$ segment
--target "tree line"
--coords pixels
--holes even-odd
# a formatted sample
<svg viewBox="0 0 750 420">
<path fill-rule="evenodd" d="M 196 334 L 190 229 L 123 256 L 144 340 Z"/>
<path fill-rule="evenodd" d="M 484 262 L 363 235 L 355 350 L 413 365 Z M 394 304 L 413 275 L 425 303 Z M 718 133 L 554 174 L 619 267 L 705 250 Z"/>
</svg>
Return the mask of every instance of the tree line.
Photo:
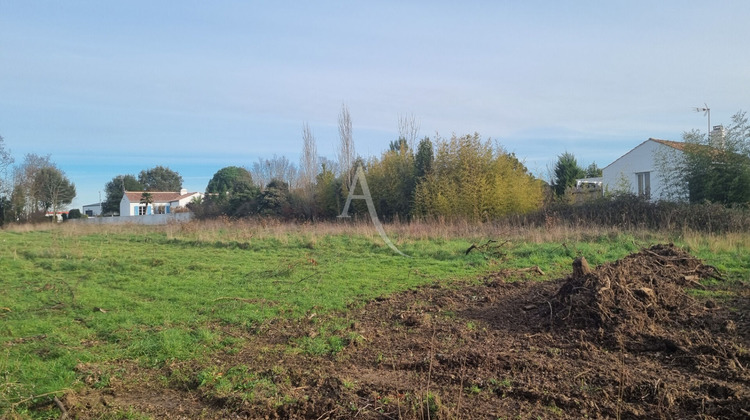
<svg viewBox="0 0 750 420">
<path fill-rule="evenodd" d="M 27 154 L 19 165 L 13 166 L 14 159 L 5 145 L 4 139 L 0 136 L 0 225 L 9 222 L 31 222 L 44 220 L 48 212 L 56 214 L 64 209 L 76 196 L 75 184 L 71 182 L 62 170 L 51 160 L 49 155 L 45 156 L 34 154 Z"/>
<path fill-rule="evenodd" d="M 259 159 L 247 167 L 228 166 L 216 172 L 207 185 L 204 198 L 191 204 L 191 210 L 200 218 L 266 216 L 309 220 L 332 219 L 340 214 L 358 167 L 363 167 L 378 216 L 384 220 L 423 218 L 438 218 L 486 221 L 513 214 L 532 213 L 550 203 L 564 201 L 566 193 L 577 179 L 601 176 L 602 170 L 593 163 L 585 168 L 581 167 L 572 153 L 566 152 L 558 156 L 549 183 L 533 175 L 517 157 L 489 139 L 482 139 L 477 133 L 447 138 L 441 136 L 418 138 L 419 127 L 413 116 L 399 118 L 398 136 L 381 155 L 365 159 L 356 154 L 352 131 L 352 120 L 347 107 L 343 105 L 338 119 L 340 140 L 335 161 L 317 155 L 316 137 L 307 124 L 302 125 L 302 155 L 297 165 L 282 155 Z M 683 133 L 684 152 L 665 161 L 662 171 L 673 194 L 694 203 L 750 204 L 750 127 L 745 113 L 741 111 L 733 116 L 720 141 L 696 130 Z M 75 198 L 75 186 L 48 157 L 30 154 L 16 167 L 0 136 L 0 220 L 25 222 L 43 218 L 45 212 L 61 210 Z M 111 214 L 117 213 L 124 191 L 180 191 L 183 180 L 179 173 L 161 165 L 135 174 L 117 175 L 105 185 L 106 199 L 103 204 L 103 212 Z M 354 214 L 366 214 L 365 202 L 356 199 L 351 207 Z"/>
<path fill-rule="evenodd" d="M 482 140 L 479 134 L 418 139 L 418 125 L 413 116 L 399 118 L 399 135 L 380 156 L 366 159 L 356 155 L 352 132 L 352 121 L 346 106 L 342 106 L 338 121 L 340 139 L 336 162 L 317 156 L 315 136 L 305 123 L 302 130 L 303 150 L 297 168 L 283 157 L 260 159 L 249 168 L 229 167 L 219 170 L 208 183 L 204 200 L 191 206 L 198 217 L 244 217 L 256 215 L 312 220 L 331 219 L 339 215 L 349 193 L 357 167 L 362 167 L 379 217 L 385 220 L 420 218 L 445 218 L 484 221 L 510 214 L 534 211 L 543 205 L 548 189 L 546 183 L 532 174 L 516 156 L 490 140 Z M 352 207 L 353 214 L 366 213 L 365 202 L 356 199 Z M 355 194 L 361 194 L 358 186 Z"/>
<path fill-rule="evenodd" d="M 544 203 L 545 182 L 534 177 L 514 155 L 474 134 L 458 137 L 429 139 L 424 137 L 419 143 L 416 151 L 412 150 L 404 137 L 394 141 L 382 155 L 365 160 L 360 157 L 353 158 L 348 169 L 342 170 L 345 164 L 322 161 L 319 170 L 306 179 L 299 177 L 292 188 L 288 179 L 273 179 L 265 185 L 256 184 L 252 170 L 233 166 L 221 169 L 213 176 L 206 189 L 206 194 L 202 202 L 192 204 L 191 209 L 200 217 L 214 217 L 218 216 L 243 217 L 256 215 L 313 220 L 332 219 L 339 215 L 348 195 L 357 167 L 362 166 L 378 216 L 385 220 L 407 220 L 414 217 L 441 217 L 482 221 L 516 212 L 525 212 L 537 209 Z M 352 213 L 366 214 L 365 203 L 360 199 L 352 203 Z M 362 194 L 357 184 L 355 194 Z"/>
</svg>

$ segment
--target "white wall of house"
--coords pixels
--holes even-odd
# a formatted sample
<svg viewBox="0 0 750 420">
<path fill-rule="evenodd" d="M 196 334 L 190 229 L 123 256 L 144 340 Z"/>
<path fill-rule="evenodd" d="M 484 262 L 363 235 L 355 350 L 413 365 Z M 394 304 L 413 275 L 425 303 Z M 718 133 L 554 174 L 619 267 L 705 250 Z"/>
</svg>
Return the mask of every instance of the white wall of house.
<svg viewBox="0 0 750 420">
<path fill-rule="evenodd" d="M 673 160 L 681 151 L 652 139 L 648 139 L 603 169 L 603 183 L 606 192 L 630 192 L 634 194 L 644 194 L 654 201 L 667 198 L 665 188 L 664 175 L 661 167 L 663 162 Z"/>
<path fill-rule="evenodd" d="M 170 214 L 161 214 L 146 216 L 136 216 L 124 218 L 122 217 L 101 217 L 82 219 L 70 219 L 67 223 L 103 224 L 111 225 L 122 224 L 162 225 L 172 223 L 187 222 L 192 220 L 192 213 L 174 213 Z"/>
<path fill-rule="evenodd" d="M 144 207 L 140 200 L 132 201 L 129 199 L 127 194 L 124 194 L 120 204 L 120 216 L 155 215 L 159 213 L 169 214 L 173 213 L 176 208 L 180 207 L 184 207 L 198 197 L 202 197 L 202 193 L 195 193 L 189 194 L 183 189 L 179 199 L 166 202 L 154 202 L 145 207 L 145 214 L 139 213 L 139 208 Z M 153 193 L 157 195 L 162 193 Z"/>
<path fill-rule="evenodd" d="M 127 195 L 124 195 L 121 201 L 120 206 L 120 216 L 131 216 L 138 215 L 138 211 L 137 207 L 140 206 L 140 202 L 133 203 L 128 199 Z"/>
<path fill-rule="evenodd" d="M 156 215 L 159 211 L 159 207 L 165 207 L 164 211 L 167 213 L 171 213 L 171 209 L 169 203 L 152 203 L 147 205 L 149 206 L 144 206 L 140 201 L 136 202 L 130 202 L 125 195 L 121 202 L 120 207 L 120 216 Z M 139 213 L 141 207 L 145 207 L 145 214 Z"/>
<path fill-rule="evenodd" d="M 123 195 L 123 198 L 121 199 L 119 212 L 120 216 L 132 216 L 131 204 L 129 200 L 126 195 Z"/>
</svg>

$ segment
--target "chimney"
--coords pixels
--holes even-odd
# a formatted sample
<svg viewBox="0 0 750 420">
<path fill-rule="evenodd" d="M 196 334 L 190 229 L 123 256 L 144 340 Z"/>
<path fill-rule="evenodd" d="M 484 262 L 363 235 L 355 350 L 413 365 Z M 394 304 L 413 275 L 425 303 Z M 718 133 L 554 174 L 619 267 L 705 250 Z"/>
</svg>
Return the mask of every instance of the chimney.
<svg viewBox="0 0 750 420">
<path fill-rule="evenodd" d="M 715 148 L 722 149 L 725 147 L 725 130 L 723 125 L 715 125 L 709 135 L 709 145 Z"/>
<path fill-rule="evenodd" d="M 180 195 L 182 196 L 187 194 L 187 189 L 184 189 L 184 188 L 180 190 Z"/>
</svg>

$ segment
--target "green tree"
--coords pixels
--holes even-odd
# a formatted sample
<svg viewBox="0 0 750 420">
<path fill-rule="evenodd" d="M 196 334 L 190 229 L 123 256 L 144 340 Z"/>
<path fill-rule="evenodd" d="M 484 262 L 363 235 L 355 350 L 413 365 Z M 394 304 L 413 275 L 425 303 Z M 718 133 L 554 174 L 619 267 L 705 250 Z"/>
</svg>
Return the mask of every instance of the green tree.
<svg viewBox="0 0 750 420">
<path fill-rule="evenodd" d="M 419 184 L 416 192 L 415 215 L 434 215 L 472 220 L 480 220 L 484 218 L 488 198 L 490 169 L 492 163 L 493 153 L 490 141 L 482 142 L 477 133 L 460 137 L 454 136 L 449 140 L 436 139 L 436 152 L 432 170 Z"/>
<path fill-rule="evenodd" d="M 741 111 L 732 116 L 732 122 L 723 133 L 713 133 L 709 136 L 699 136 L 694 132 L 683 135 L 685 142 L 684 155 L 686 162 L 684 175 L 687 181 L 689 200 L 693 202 L 707 201 L 725 204 L 750 203 L 750 126 L 745 112 Z"/>
<path fill-rule="evenodd" d="M 143 191 L 141 195 L 139 202 L 144 205 L 146 209 L 145 214 L 149 214 L 149 210 L 148 209 L 149 207 L 154 201 L 153 197 L 151 193 L 147 191 Z M 153 209 L 152 207 L 152 211 L 153 213 Z"/>
<path fill-rule="evenodd" d="M 145 205 L 147 206 L 153 203 L 154 201 L 152 194 L 150 192 L 144 191 L 142 194 L 140 199 L 140 203 Z"/>
<path fill-rule="evenodd" d="M 562 197 L 568 187 L 575 185 L 577 179 L 586 177 L 586 173 L 578 164 L 575 157 L 572 153 L 566 152 L 558 156 L 558 159 L 554 169 L 554 178 L 553 188 L 557 197 Z"/>
<path fill-rule="evenodd" d="M 431 172 L 434 158 L 433 145 L 429 138 L 425 136 L 419 143 L 415 159 L 415 174 L 418 179 L 421 179 Z"/>
<path fill-rule="evenodd" d="M 234 217 L 243 217 L 257 213 L 257 200 L 260 190 L 254 183 L 250 172 L 245 168 L 230 166 L 218 170 L 209 182 L 206 191 L 206 200 L 199 204 L 195 204 L 194 207 L 201 207 L 201 211 L 204 217 L 215 216 L 222 214 Z"/>
<path fill-rule="evenodd" d="M 340 214 L 345 198 L 342 194 L 343 188 L 343 184 L 341 176 L 337 178 L 329 163 L 323 162 L 321 172 L 316 176 L 315 195 L 315 214 L 319 217 L 330 219 L 334 218 Z"/>
<path fill-rule="evenodd" d="M 259 198 L 259 214 L 266 216 L 276 216 L 289 217 L 292 213 L 290 205 L 290 193 L 288 185 L 286 182 L 275 179 L 268 183 Z"/>
<path fill-rule="evenodd" d="M 40 202 L 40 207 L 45 210 L 50 210 L 55 213 L 68 204 L 70 204 L 76 195 L 75 185 L 71 183 L 61 170 L 53 166 L 49 166 L 40 169 L 35 178 L 33 186 L 34 190 L 34 194 Z"/>
<path fill-rule="evenodd" d="M 657 163 L 662 173 L 662 178 L 669 197 L 680 199 L 686 199 L 693 203 L 710 202 L 725 204 L 741 204 L 750 203 L 750 124 L 744 111 L 739 111 L 732 116 L 730 125 L 724 129 L 709 134 L 694 130 L 683 133 L 684 145 L 679 149 L 670 150 L 667 154 L 657 157 Z"/>
<path fill-rule="evenodd" d="M 110 214 L 119 212 L 120 204 L 125 191 L 144 191 L 144 186 L 134 177 L 136 176 L 128 174 L 126 175 L 120 175 L 116 176 L 110 181 L 105 184 L 105 200 L 103 204 L 102 209 L 105 214 Z"/>
<path fill-rule="evenodd" d="M 147 170 L 143 170 L 139 173 L 138 182 L 148 191 L 173 192 L 182 190 L 183 177 L 180 174 L 166 167 L 161 166 L 157 166 Z"/>
<path fill-rule="evenodd" d="M 215 173 L 209 182 L 206 188 L 206 195 L 218 200 L 227 200 L 235 192 L 247 189 L 254 186 L 251 174 L 247 169 L 235 166 L 230 166 L 221 169 Z"/>
<path fill-rule="evenodd" d="M 80 210 L 81 209 L 71 209 L 68 213 L 68 219 L 80 219 L 82 218 L 82 214 Z"/>
<path fill-rule="evenodd" d="M 379 217 L 387 220 L 396 216 L 404 220 L 408 219 L 413 206 L 414 191 L 416 183 L 414 161 L 414 157 L 409 149 L 406 141 L 402 137 L 399 141 L 391 142 L 389 150 L 385 152 L 380 160 L 371 159 L 367 166 L 366 176 L 370 191 Z"/>
<path fill-rule="evenodd" d="M 403 149 L 404 151 L 409 149 L 406 139 L 402 137 L 397 140 L 389 142 L 389 150 L 392 152 L 401 152 Z"/>
<path fill-rule="evenodd" d="M 603 175 L 603 170 L 597 166 L 596 162 L 592 162 L 585 170 L 585 177 L 587 178 L 591 178 L 602 177 Z"/>
</svg>

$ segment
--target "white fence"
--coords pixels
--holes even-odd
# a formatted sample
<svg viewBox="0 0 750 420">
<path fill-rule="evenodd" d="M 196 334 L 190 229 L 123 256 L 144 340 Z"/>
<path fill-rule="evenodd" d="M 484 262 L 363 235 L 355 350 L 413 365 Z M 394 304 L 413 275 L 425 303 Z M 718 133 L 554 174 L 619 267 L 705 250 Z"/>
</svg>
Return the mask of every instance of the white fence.
<svg viewBox="0 0 750 420">
<path fill-rule="evenodd" d="M 93 217 L 77 219 L 69 219 L 68 222 L 92 224 L 132 224 L 155 225 L 164 225 L 170 223 L 180 223 L 192 220 L 192 213 L 187 212 L 185 213 L 158 214 L 155 215 L 102 217 Z"/>
</svg>

